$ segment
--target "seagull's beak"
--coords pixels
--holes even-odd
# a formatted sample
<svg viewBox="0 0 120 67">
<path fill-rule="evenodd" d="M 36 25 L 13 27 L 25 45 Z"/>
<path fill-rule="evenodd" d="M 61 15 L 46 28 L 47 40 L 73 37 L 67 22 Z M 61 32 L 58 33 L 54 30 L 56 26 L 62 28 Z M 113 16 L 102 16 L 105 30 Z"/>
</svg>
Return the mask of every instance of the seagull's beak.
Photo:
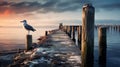
<svg viewBox="0 0 120 67">
<path fill-rule="evenodd" d="M 23 23 L 23 21 L 19 21 L 22 23 Z"/>
</svg>

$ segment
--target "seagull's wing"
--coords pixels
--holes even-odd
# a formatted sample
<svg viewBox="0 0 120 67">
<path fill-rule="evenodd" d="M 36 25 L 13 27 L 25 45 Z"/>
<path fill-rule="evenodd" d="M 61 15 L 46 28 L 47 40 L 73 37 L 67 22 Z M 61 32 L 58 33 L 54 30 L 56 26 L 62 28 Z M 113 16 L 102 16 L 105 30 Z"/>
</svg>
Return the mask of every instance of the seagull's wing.
<svg viewBox="0 0 120 67">
<path fill-rule="evenodd" d="M 28 31 L 29 30 L 36 31 L 32 26 L 27 24 L 25 27 Z"/>
</svg>

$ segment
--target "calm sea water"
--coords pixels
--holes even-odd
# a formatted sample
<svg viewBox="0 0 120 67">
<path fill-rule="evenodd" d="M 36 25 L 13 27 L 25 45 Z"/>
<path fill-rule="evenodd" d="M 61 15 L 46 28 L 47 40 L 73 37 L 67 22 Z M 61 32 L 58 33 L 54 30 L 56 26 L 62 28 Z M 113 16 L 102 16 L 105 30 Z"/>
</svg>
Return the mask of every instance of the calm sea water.
<svg viewBox="0 0 120 67">
<path fill-rule="evenodd" d="M 99 53 L 98 48 L 99 50 L 98 41 L 98 29 L 95 29 L 94 35 L 95 33 L 94 38 L 95 36 L 94 41 L 94 67 L 116 67 L 120 67 L 120 28 L 115 28 L 117 29 L 113 28 L 109 28 L 108 30 L 107 28 L 107 52 L 106 56 L 107 54 L 106 61 L 105 65 L 101 66 L 100 66 L 98 56 L 99 55 L 98 51 Z M 77 41 L 76 44 L 78 44 Z M 77 31 L 76 34 L 77 35 Z M 77 36 L 76 37 L 77 40 Z"/>
<path fill-rule="evenodd" d="M 120 29 L 117 29 L 111 28 L 107 30 L 107 57 L 106 60 L 107 58 L 106 67 L 120 67 Z M 95 64 L 95 67 L 99 67 L 97 66 L 98 64 L 97 65 L 98 60 L 98 32 L 96 29 L 97 32 L 95 32 L 95 49 L 94 47 L 95 51 L 94 50 L 95 54 L 95 61 L 97 61 Z"/>
<path fill-rule="evenodd" d="M 1 27 L 0 30 L 0 50 L 8 50 L 20 48 L 24 48 L 25 40 L 25 39 L 27 32 L 26 30 L 22 28 L 17 28 L 13 27 L 9 28 L 11 27 Z M 112 28 L 113 29 L 109 28 L 111 29 L 107 30 L 107 58 L 106 67 L 120 67 L 120 29 L 116 30 Z M 35 32 L 30 33 L 33 35 L 33 42 L 37 42 L 37 40 L 40 36 L 44 36 L 45 35 L 45 31 L 56 29 L 58 27 L 37 27 L 36 29 L 38 30 Z M 95 51 L 94 50 L 95 57 L 94 59 L 95 63 L 95 67 L 99 67 L 98 60 L 98 31 L 99 30 L 95 29 L 95 49 L 94 47 Z"/>
<path fill-rule="evenodd" d="M 5 50 L 9 50 L 23 48 L 24 50 L 25 46 L 25 40 L 26 36 L 28 33 L 24 28 L 18 27 L 0 27 L 0 51 Z M 44 36 L 45 35 L 45 31 L 54 30 L 52 29 L 57 29 L 56 25 L 55 27 L 51 26 L 47 27 L 35 27 L 37 31 L 33 32 L 29 32 L 31 33 L 33 38 L 33 42 L 38 42 L 38 40 L 37 40 L 40 36 Z"/>
</svg>

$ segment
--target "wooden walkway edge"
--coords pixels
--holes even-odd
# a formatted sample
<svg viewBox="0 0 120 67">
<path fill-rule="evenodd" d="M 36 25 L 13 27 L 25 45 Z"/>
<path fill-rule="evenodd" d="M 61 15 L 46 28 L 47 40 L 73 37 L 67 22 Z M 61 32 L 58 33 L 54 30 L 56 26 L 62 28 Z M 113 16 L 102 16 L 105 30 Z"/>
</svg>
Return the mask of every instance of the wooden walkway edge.
<svg viewBox="0 0 120 67">
<path fill-rule="evenodd" d="M 15 57 L 15 62 L 9 66 L 12 67 L 16 66 L 29 67 L 80 67 L 81 63 L 81 56 L 79 48 L 75 44 L 69 37 L 66 33 L 60 30 L 54 30 L 54 31 L 50 33 L 46 36 L 46 40 L 41 44 L 39 44 L 40 46 L 36 48 L 31 51 L 28 51 L 24 53 L 22 53 Z"/>
<path fill-rule="evenodd" d="M 48 43 L 54 45 L 50 48 L 53 48 L 53 54 L 54 52 L 53 56 L 60 56 L 65 62 L 66 63 L 70 65 L 64 67 L 76 67 L 78 67 L 76 66 L 80 67 L 81 62 L 81 58 L 79 57 L 81 57 L 80 52 L 80 48 L 79 50 L 78 46 L 76 46 L 74 42 L 72 42 L 74 41 L 70 39 L 68 35 L 64 32 L 60 30 L 58 30 L 53 33 L 54 34 L 49 35 L 47 41 L 51 40 L 51 43 Z M 63 67 L 65 66 L 61 66 Z"/>
<path fill-rule="evenodd" d="M 53 61 L 54 61 L 53 65 L 50 67 L 80 67 L 81 61 L 81 56 L 79 47 L 75 45 L 75 44 L 72 39 L 70 39 L 68 35 L 64 32 L 60 30 L 57 30 L 55 31 L 51 34 L 48 35 L 47 38 L 46 42 L 42 44 L 45 45 L 53 45 L 48 49 L 50 50 L 45 50 L 46 52 L 49 51 L 50 56 L 53 58 L 58 58 L 59 56 L 59 60 L 54 59 Z"/>
</svg>

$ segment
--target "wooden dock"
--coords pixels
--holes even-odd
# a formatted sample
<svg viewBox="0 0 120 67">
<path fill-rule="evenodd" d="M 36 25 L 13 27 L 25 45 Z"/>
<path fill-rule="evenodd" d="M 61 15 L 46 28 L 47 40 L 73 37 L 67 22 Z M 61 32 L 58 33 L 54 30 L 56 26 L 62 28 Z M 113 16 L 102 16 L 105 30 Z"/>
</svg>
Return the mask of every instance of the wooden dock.
<svg viewBox="0 0 120 67">
<path fill-rule="evenodd" d="M 53 45 L 49 48 L 53 48 L 51 49 L 53 52 L 52 51 L 53 55 L 53 56 L 57 56 L 61 58 L 62 61 L 64 61 L 61 67 L 78 67 L 76 66 L 80 67 L 81 60 L 80 58 L 81 56 L 80 55 L 80 51 L 78 47 L 78 46 L 75 45 L 75 44 L 69 37 L 66 33 L 60 30 L 57 30 L 52 33 L 53 34 L 48 35 L 48 39 L 46 40 L 45 45 L 46 43 L 49 44 Z M 49 42 L 50 40 L 50 44 Z"/>
<path fill-rule="evenodd" d="M 50 31 L 45 31 L 45 36 L 38 39 L 39 41 L 38 43 L 32 44 L 32 35 L 31 35 L 26 38 L 27 40 L 26 45 L 27 47 L 26 51 L 20 53 L 14 57 L 14 63 L 9 66 L 10 67 L 93 67 L 94 65 L 94 29 L 98 29 L 99 27 L 99 61 L 100 59 L 99 63 L 102 65 L 104 65 L 106 63 L 106 48 L 107 44 L 106 35 L 106 30 L 110 29 L 108 28 L 113 28 L 120 31 L 120 25 L 95 25 L 94 22 L 94 17 L 95 11 L 94 7 L 90 4 L 86 4 L 85 6 L 84 4 L 82 11 L 83 9 L 82 16 L 82 25 L 64 25 L 61 23 L 60 22 L 59 29 Z M 75 43 L 76 41 L 75 37 L 78 37 L 77 41 L 78 43 L 78 47 Z M 77 31 L 77 35 L 76 33 Z M 105 63 L 103 63 L 104 61 Z"/>
<path fill-rule="evenodd" d="M 79 50 L 78 46 L 76 46 L 73 40 L 63 31 L 62 32 L 59 28 L 59 30 L 49 31 L 48 35 L 44 37 L 46 37 L 46 38 L 43 43 L 37 44 L 40 46 L 36 48 L 35 48 L 32 50 L 22 53 L 21 53 L 14 58 L 15 59 L 13 64 L 10 65 L 10 67 L 20 66 L 24 67 L 28 66 L 26 67 L 80 67 L 81 63 L 81 57 L 80 48 Z"/>
</svg>

